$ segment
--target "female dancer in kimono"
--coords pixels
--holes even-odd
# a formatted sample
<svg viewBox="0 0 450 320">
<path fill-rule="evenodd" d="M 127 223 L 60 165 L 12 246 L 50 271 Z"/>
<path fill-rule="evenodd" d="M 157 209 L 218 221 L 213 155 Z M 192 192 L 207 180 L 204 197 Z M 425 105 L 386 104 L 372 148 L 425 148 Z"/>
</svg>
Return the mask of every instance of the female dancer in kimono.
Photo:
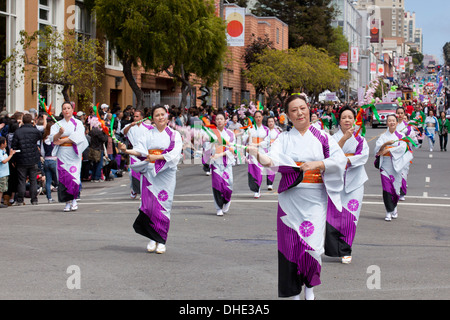
<svg viewBox="0 0 450 320">
<path fill-rule="evenodd" d="M 78 209 L 77 202 L 77 197 L 79 196 L 81 181 L 82 152 L 88 147 L 88 142 L 85 135 L 85 127 L 81 121 L 73 117 L 73 107 L 70 102 L 64 102 L 62 106 L 62 113 L 64 118 L 52 126 L 50 130 L 49 140 L 53 141 L 54 147 L 51 155 L 57 157 L 58 196 L 58 202 L 66 202 L 64 212 L 74 211 Z"/>
<path fill-rule="evenodd" d="M 223 141 L 231 143 L 235 143 L 235 136 L 233 132 L 225 127 L 226 123 L 225 115 L 223 112 L 219 112 L 216 116 L 215 122 L 217 129 L 213 130 L 217 137 L 217 142 L 212 144 L 211 150 L 210 165 L 212 176 L 212 186 L 214 199 L 217 215 L 220 216 L 228 212 L 231 202 L 231 197 L 233 189 L 233 175 L 232 168 L 235 163 L 234 148 L 224 145 Z"/>
<path fill-rule="evenodd" d="M 305 285 L 305 299 L 314 299 L 313 287 L 320 285 L 321 257 L 324 251 L 324 241 L 327 207 L 328 201 L 333 201 L 337 209 L 341 211 L 340 193 L 343 187 L 344 172 L 347 160 L 342 150 L 334 139 L 328 134 L 310 125 L 310 112 L 306 102 L 306 98 L 302 95 L 292 95 L 285 101 L 286 113 L 294 127 L 290 131 L 281 133 L 272 145 L 269 154 L 262 153 L 255 146 L 249 146 L 249 151 L 262 165 L 273 168 L 282 174 L 279 187 L 277 226 L 279 279 L 278 291 L 279 297 L 293 297 L 298 300 L 303 285 Z"/>
<path fill-rule="evenodd" d="M 359 220 L 364 192 L 364 184 L 368 179 L 364 166 L 369 157 L 369 148 L 367 142 L 362 136 L 354 134 L 355 130 L 354 126 L 356 115 L 356 111 L 349 106 L 342 108 L 339 114 L 339 130 L 332 137 L 342 149 L 347 159 L 347 163 L 346 170 L 344 174 L 344 187 L 341 193 L 342 210 L 337 210 L 336 206 L 331 202 L 328 203 L 327 221 L 326 228 L 325 253 L 327 256 L 338 257 L 342 257 L 342 263 L 349 264 L 351 261 L 352 244 L 355 236 L 357 224 Z"/>
<path fill-rule="evenodd" d="M 122 133 L 128 140 L 132 148 L 137 145 L 139 139 L 140 139 L 147 134 L 148 130 L 153 129 L 149 122 L 142 122 L 145 116 L 143 110 L 135 110 L 133 117 L 133 122 L 127 125 L 122 129 Z M 141 174 L 130 168 L 130 182 L 131 188 L 130 197 L 136 200 L 137 194 L 141 194 L 140 187 Z M 137 162 L 146 158 L 138 157 L 134 155 L 130 155 L 130 166 Z"/>
<path fill-rule="evenodd" d="M 412 139 L 417 145 L 418 142 L 416 132 L 413 127 L 409 126 L 405 118 L 405 111 L 403 107 L 397 107 L 396 113 L 398 118 L 397 131 Z M 411 161 L 405 168 L 405 169 L 402 173 L 402 185 L 401 187 L 399 201 L 404 201 L 407 193 L 407 179 L 409 172 Z M 411 143 L 408 143 L 411 151 L 413 147 Z"/>
<path fill-rule="evenodd" d="M 271 116 L 267 120 L 268 127 L 269 129 L 269 134 L 270 144 L 271 146 L 278 137 L 281 132 L 278 128 L 275 127 L 275 118 Z M 267 169 L 267 182 L 268 190 L 273 190 L 273 184 L 275 179 L 276 173 L 277 172 L 272 171 L 269 169 Z"/>
<path fill-rule="evenodd" d="M 125 144 L 119 144 L 119 148 L 125 153 L 139 157 L 146 157 L 144 161 L 139 161 L 132 165 L 133 170 L 141 173 L 141 202 L 138 216 L 134 223 L 133 227 L 136 232 L 150 239 L 147 248 L 148 252 L 164 253 L 166 250 L 166 244 L 170 223 L 170 215 L 176 183 L 176 173 L 179 160 L 181 156 L 182 146 L 181 134 L 167 126 L 168 122 L 168 114 L 165 107 L 159 105 L 152 108 L 152 118 L 155 124 L 155 127 L 147 131 L 147 133 L 139 139 L 133 149 L 126 149 Z"/>
<path fill-rule="evenodd" d="M 262 124 L 263 118 L 262 112 L 258 110 L 254 113 L 255 125 L 248 130 L 247 137 L 248 145 L 252 145 L 258 147 L 260 153 L 267 153 L 268 149 L 270 145 L 269 130 L 267 127 Z M 260 198 L 260 190 L 263 178 L 264 170 L 263 166 L 259 163 L 255 157 L 249 154 L 248 177 L 248 181 L 250 190 L 254 192 L 254 198 Z"/>
<path fill-rule="evenodd" d="M 380 171 L 383 193 L 383 199 L 386 211 L 385 221 L 389 221 L 398 217 L 397 206 L 399 199 L 400 191 L 402 183 L 402 173 L 409 164 L 412 159 L 412 154 L 409 150 L 406 142 L 400 140 L 405 136 L 397 131 L 396 132 L 397 122 L 397 116 L 393 114 L 387 117 L 387 122 L 388 128 L 385 133 L 380 136 L 376 143 L 375 150 L 376 162 L 380 161 L 378 166 Z"/>
</svg>

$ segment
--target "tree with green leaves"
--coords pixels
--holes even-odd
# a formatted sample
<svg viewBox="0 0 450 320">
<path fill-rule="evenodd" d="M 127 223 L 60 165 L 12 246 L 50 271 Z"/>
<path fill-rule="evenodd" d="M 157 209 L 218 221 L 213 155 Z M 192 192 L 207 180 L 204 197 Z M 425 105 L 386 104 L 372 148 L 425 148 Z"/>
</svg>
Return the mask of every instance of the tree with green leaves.
<svg viewBox="0 0 450 320">
<path fill-rule="evenodd" d="M 328 44 L 327 50 L 329 54 L 329 55 L 334 57 L 334 60 L 338 65 L 339 61 L 340 55 L 345 52 L 349 52 L 349 43 L 347 39 L 343 33 L 342 27 L 338 26 L 339 27 L 333 28 L 333 41 Z"/>
<path fill-rule="evenodd" d="M 421 66 L 424 58 L 424 55 L 420 52 L 413 48 L 411 48 L 408 56 L 412 56 L 413 60 L 414 67 L 415 66 Z"/>
<path fill-rule="evenodd" d="M 192 79 L 196 77 L 200 78 L 203 84 L 208 86 L 217 81 L 223 69 L 223 62 L 227 48 L 224 21 L 215 15 L 215 8 L 213 0 L 156 0 L 152 1 L 138 0 L 97 0 L 94 9 L 96 14 L 98 25 L 115 50 L 122 63 L 124 75 L 131 87 L 137 98 L 137 107 L 143 107 L 143 92 L 134 79 L 132 70 L 132 66 L 142 66 L 146 71 L 164 72 L 181 84 L 182 92 L 182 108 L 186 105 L 186 97 L 193 90 Z"/>
<path fill-rule="evenodd" d="M 255 6 L 252 11 L 255 15 L 262 16 L 274 16 L 278 18 L 289 25 L 289 44 L 290 48 L 296 48 L 306 44 L 319 48 L 328 49 L 328 44 L 333 42 L 333 30 L 331 23 L 336 13 L 335 7 L 331 4 L 331 0 L 288 0 L 284 1 L 262 0 L 257 0 Z"/>
<path fill-rule="evenodd" d="M 254 66 L 257 61 L 258 56 L 262 54 L 266 49 L 270 49 L 275 50 L 273 47 L 273 43 L 267 35 L 263 37 L 258 37 L 254 34 L 251 35 L 252 39 L 250 45 L 245 47 L 243 57 L 246 69 L 246 70 L 250 70 Z M 264 91 L 264 87 L 255 87 L 256 95 L 258 95 Z"/>
<path fill-rule="evenodd" d="M 245 76 L 253 86 L 263 88 L 268 97 L 268 104 L 273 104 L 276 100 L 283 102 L 288 95 L 297 92 L 304 92 L 311 96 L 317 97 L 320 93 L 326 90 L 335 91 L 341 86 L 341 82 L 348 79 L 348 72 L 339 69 L 331 57 L 323 50 L 318 49 L 308 45 L 297 48 L 284 51 L 266 49 L 263 53 L 257 56 L 256 62 L 254 62 L 249 70 L 245 72 Z"/>
<path fill-rule="evenodd" d="M 9 66 L 11 79 L 15 79 L 11 85 L 17 86 L 28 78 L 34 78 L 38 76 L 40 85 L 47 85 L 55 89 L 59 86 L 65 101 L 70 101 L 70 94 L 71 88 L 88 102 L 92 97 L 92 88 L 101 86 L 103 59 L 99 53 L 101 49 L 100 43 L 95 39 L 85 39 L 73 31 L 60 32 L 52 27 L 47 27 L 29 34 L 25 30 L 20 31 L 20 39 L 11 53 L 2 63 L 2 73 Z"/>
<path fill-rule="evenodd" d="M 450 42 L 448 42 L 444 45 L 443 49 L 444 57 L 445 64 L 448 66 L 450 66 Z"/>
</svg>

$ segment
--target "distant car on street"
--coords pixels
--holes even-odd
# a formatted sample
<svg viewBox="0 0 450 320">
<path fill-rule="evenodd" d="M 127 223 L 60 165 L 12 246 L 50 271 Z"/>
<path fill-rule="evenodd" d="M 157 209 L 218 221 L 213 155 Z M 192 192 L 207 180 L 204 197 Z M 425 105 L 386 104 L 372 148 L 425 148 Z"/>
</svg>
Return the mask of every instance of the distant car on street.
<svg viewBox="0 0 450 320">
<path fill-rule="evenodd" d="M 378 103 L 374 105 L 376 109 L 380 118 L 380 123 L 377 119 L 374 114 L 371 114 L 371 124 L 372 128 L 376 128 L 380 125 L 382 126 L 386 126 L 387 124 L 387 116 L 390 114 L 395 114 L 398 107 L 398 103 Z"/>
</svg>

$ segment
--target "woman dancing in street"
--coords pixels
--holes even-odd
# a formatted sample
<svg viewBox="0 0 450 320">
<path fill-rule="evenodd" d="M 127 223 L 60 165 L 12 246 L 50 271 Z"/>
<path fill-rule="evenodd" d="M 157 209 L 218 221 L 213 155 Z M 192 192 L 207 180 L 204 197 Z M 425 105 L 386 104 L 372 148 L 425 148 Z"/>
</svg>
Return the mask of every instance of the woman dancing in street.
<svg viewBox="0 0 450 320">
<path fill-rule="evenodd" d="M 383 199 L 386 211 L 385 221 L 389 221 L 398 217 L 397 204 L 399 200 L 400 193 L 402 182 L 402 173 L 409 164 L 412 159 L 412 153 L 410 152 L 406 142 L 400 140 L 404 138 L 404 135 L 396 130 L 397 126 L 397 119 L 396 115 L 392 114 L 387 117 L 388 130 L 378 138 L 375 148 L 376 164 L 380 171 L 383 193 Z"/>
<path fill-rule="evenodd" d="M 417 133 L 413 127 L 409 125 L 405 119 L 406 118 L 405 109 L 402 107 L 398 107 L 396 111 L 397 119 L 398 117 L 397 131 L 403 134 L 407 137 L 411 138 L 417 146 L 418 141 L 417 138 L 418 128 Z M 407 180 L 411 163 L 412 163 L 412 159 L 410 163 L 405 166 L 405 170 L 403 170 L 402 175 L 402 184 L 400 192 L 399 201 L 404 201 L 407 193 Z M 408 142 L 409 148 L 412 154 L 413 144 Z"/>
<path fill-rule="evenodd" d="M 225 128 L 226 121 L 224 112 L 219 112 L 216 116 L 215 122 L 217 127 L 213 131 L 217 138 L 217 142 L 212 145 L 211 152 L 212 152 L 210 165 L 212 176 L 212 186 L 214 199 L 217 215 L 220 216 L 228 212 L 231 202 L 231 197 L 233 189 L 233 175 L 232 168 L 235 163 L 234 150 L 230 145 L 226 145 L 226 143 L 235 143 L 235 134 L 230 130 Z"/>
<path fill-rule="evenodd" d="M 310 112 L 304 95 L 292 95 L 285 102 L 286 113 L 293 125 L 293 129 L 287 132 L 283 132 L 274 142 L 269 153 L 260 152 L 258 148 L 253 146 L 249 147 L 249 153 L 264 166 L 277 169 L 281 176 L 279 188 L 277 227 L 279 279 L 278 291 L 280 297 L 293 297 L 298 299 L 304 285 L 306 299 L 314 299 L 314 287 L 320 284 L 321 264 L 321 256 L 324 251 L 324 239 L 327 209 L 327 203 L 331 200 L 339 211 L 341 208 L 340 193 L 343 187 L 344 172 L 347 160 L 342 150 L 334 139 L 328 134 L 310 125 Z"/>
<path fill-rule="evenodd" d="M 269 134 L 270 144 L 271 146 L 281 133 L 279 129 L 275 127 L 275 118 L 271 116 L 267 120 L 268 127 L 269 129 Z M 276 172 L 274 172 L 269 169 L 267 169 L 267 182 L 268 190 L 273 190 L 273 186 L 276 174 Z"/>
<path fill-rule="evenodd" d="M 179 160 L 181 156 L 182 144 L 181 135 L 176 131 L 168 127 L 168 114 L 166 108 L 158 105 L 152 108 L 152 116 L 155 126 L 147 131 L 137 142 L 133 149 L 127 149 L 123 143 L 119 144 L 119 148 L 125 153 L 139 157 L 147 157 L 142 161 L 138 161 L 132 165 L 133 170 L 141 173 L 141 202 L 139 210 L 139 214 L 133 225 L 135 231 L 140 234 L 150 239 L 147 248 L 148 252 L 164 253 L 167 250 L 165 245 L 167 240 L 170 223 L 170 216 L 176 184 L 176 173 Z"/>
<path fill-rule="evenodd" d="M 346 170 L 344 174 L 344 187 L 341 193 L 342 210 L 338 210 L 333 202 L 329 202 L 327 216 L 325 248 L 325 255 L 335 257 L 342 257 L 342 263 L 349 264 L 352 259 L 352 246 L 356 231 L 357 224 L 359 220 L 364 192 L 364 183 L 369 179 L 364 167 L 369 157 L 369 147 L 364 137 L 354 134 L 355 130 L 354 126 L 356 115 L 356 111 L 349 106 L 342 108 L 339 114 L 339 130 L 332 136 L 342 149 L 347 159 L 347 163 Z"/>
<path fill-rule="evenodd" d="M 269 129 L 262 124 L 263 120 L 263 116 L 262 112 L 258 110 L 254 113 L 255 125 L 248 130 L 248 145 L 250 145 L 258 147 L 260 153 L 266 153 L 270 144 Z M 254 198 L 260 198 L 260 191 L 264 173 L 264 169 L 262 165 L 251 155 L 249 155 L 248 174 L 248 181 L 250 190 L 254 192 Z"/>
<path fill-rule="evenodd" d="M 54 147 L 51 155 L 57 158 L 58 195 L 58 202 L 66 202 L 64 212 L 76 211 L 78 209 L 77 198 L 79 195 L 81 183 L 81 176 L 82 154 L 84 150 L 88 147 L 88 142 L 85 135 L 85 128 L 82 122 L 73 116 L 73 105 L 69 102 L 64 102 L 62 106 L 62 113 L 64 118 L 53 125 L 50 130 L 49 141 L 53 142 Z"/>
</svg>

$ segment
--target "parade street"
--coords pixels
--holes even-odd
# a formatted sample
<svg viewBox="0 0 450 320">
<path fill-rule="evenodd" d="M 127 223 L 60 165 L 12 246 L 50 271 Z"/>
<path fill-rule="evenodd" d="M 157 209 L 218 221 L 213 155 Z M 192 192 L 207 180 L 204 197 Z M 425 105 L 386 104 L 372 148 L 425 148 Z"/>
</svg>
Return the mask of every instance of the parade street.
<svg viewBox="0 0 450 320">
<path fill-rule="evenodd" d="M 211 178 L 205 175 L 200 164 L 181 164 L 179 168 L 166 254 L 150 253 L 146 251 L 147 239 L 135 233 L 132 226 L 138 212 L 139 200 L 131 200 L 128 174 L 109 182 L 99 183 L 84 182 L 78 212 L 63 212 L 64 203 L 47 204 L 45 196 L 39 196 L 39 205 L 31 206 L 27 198 L 25 206 L 0 209 L 0 299 L 185 299 L 189 300 L 224 299 L 253 299 L 276 300 L 278 279 L 276 222 L 278 177 L 273 191 L 268 191 L 264 182 L 260 199 L 255 199 L 247 184 L 247 165 L 233 167 L 234 187 L 230 211 L 223 216 L 216 216 L 211 187 Z M 321 283 L 315 290 L 316 300 L 362 299 L 366 300 L 425 299 L 441 300 L 450 298 L 450 279 L 448 275 L 450 240 L 450 152 L 439 152 L 438 141 L 433 153 L 429 152 L 428 142 L 424 141 L 423 147 L 414 151 L 414 158 L 409 175 L 407 200 L 398 204 L 399 218 L 386 223 L 379 170 L 373 167 L 373 149 L 377 138 L 386 128 L 367 129 L 366 137 L 372 153 L 365 167 L 370 180 L 366 182 L 364 201 L 353 247 L 352 264 L 342 264 L 340 259 L 323 256 Z"/>
</svg>

